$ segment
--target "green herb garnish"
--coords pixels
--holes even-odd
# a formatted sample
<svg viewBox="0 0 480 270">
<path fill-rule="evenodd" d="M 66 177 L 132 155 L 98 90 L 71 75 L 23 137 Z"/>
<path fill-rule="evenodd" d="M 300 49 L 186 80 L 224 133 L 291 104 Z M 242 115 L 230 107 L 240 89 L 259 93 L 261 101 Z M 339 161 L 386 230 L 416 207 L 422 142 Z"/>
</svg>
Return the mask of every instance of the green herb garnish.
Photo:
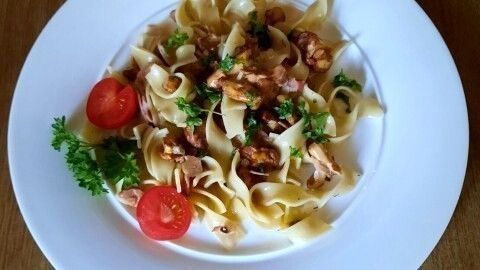
<svg viewBox="0 0 480 270">
<path fill-rule="evenodd" d="M 219 64 L 219 68 L 225 72 L 228 72 L 232 70 L 236 62 L 235 58 L 234 58 L 228 54 L 227 54 L 224 59 L 221 60 Z"/>
<path fill-rule="evenodd" d="M 183 32 L 181 32 L 177 29 L 173 32 L 175 33 L 172 33 L 164 44 L 164 46 L 168 49 L 178 48 L 179 47 L 185 44 L 185 43 L 189 38 L 188 34 Z"/>
<path fill-rule="evenodd" d="M 214 103 L 220 100 L 221 98 L 221 92 L 220 92 L 213 88 L 208 87 L 206 83 L 202 83 L 198 85 L 193 86 L 195 90 L 202 98 L 207 99 L 212 103 Z"/>
<path fill-rule="evenodd" d="M 296 158 L 302 159 L 303 158 L 303 154 L 300 149 L 290 146 L 289 145 L 290 152 L 290 156 Z"/>
<path fill-rule="evenodd" d="M 339 74 L 338 74 L 334 77 L 333 84 L 334 87 L 344 86 L 352 88 L 352 90 L 359 92 L 363 91 L 362 90 L 362 87 L 356 80 L 348 78 L 344 73 L 342 68 Z"/>
<path fill-rule="evenodd" d="M 257 11 L 253 11 L 248 14 L 249 18 L 249 22 L 250 28 L 249 33 L 256 38 L 260 47 L 265 49 L 271 47 L 271 40 L 269 35 L 268 34 L 268 26 L 265 24 L 260 23 L 258 20 Z"/>
<path fill-rule="evenodd" d="M 121 141 L 114 137 L 105 139 L 101 148 L 101 154 L 103 151 L 103 159 L 99 163 L 102 170 L 106 178 L 116 183 L 123 180 L 122 188 L 125 189 L 137 185 L 139 182 L 139 169 L 135 155 L 135 150 L 137 146 L 135 141 Z"/>
<path fill-rule="evenodd" d="M 327 122 L 330 113 L 326 112 L 322 112 L 318 113 L 308 113 L 303 116 L 304 122 L 304 127 L 302 132 L 306 138 L 311 139 L 318 143 L 325 143 L 329 142 L 328 136 L 324 132 Z"/>
<path fill-rule="evenodd" d="M 247 119 L 247 125 L 245 135 L 245 145 L 248 146 L 252 144 L 252 140 L 253 138 L 260 129 L 261 128 L 261 124 L 259 122 L 255 117 L 253 113 L 250 113 Z"/>
<path fill-rule="evenodd" d="M 90 191 L 92 195 L 99 195 L 107 192 L 104 186 L 103 176 L 115 183 L 123 179 L 124 180 L 123 187 L 126 188 L 138 184 L 139 180 L 138 175 L 138 167 L 133 148 L 123 146 L 121 142 L 114 138 L 106 139 L 103 144 L 97 145 L 87 143 L 81 140 L 71 132 L 67 131 L 65 127 L 65 115 L 61 118 L 54 118 L 54 122 L 52 125 L 52 130 L 53 136 L 51 144 L 55 150 L 61 151 L 62 144 L 66 146 L 67 151 L 65 155 L 67 165 L 74 177 L 78 182 L 79 186 L 85 188 Z M 103 161 L 98 161 L 92 156 L 95 150 L 103 157 Z"/>
<path fill-rule="evenodd" d="M 298 108 L 297 108 L 300 114 L 303 118 L 308 117 L 308 113 L 306 109 L 306 105 L 305 101 L 301 101 L 299 104 Z"/>
<path fill-rule="evenodd" d="M 191 127 L 200 126 L 202 123 L 200 116 L 202 112 L 203 111 L 201 107 L 196 104 L 190 103 L 187 102 L 184 97 L 179 97 L 178 99 L 177 97 L 175 104 L 177 105 L 178 109 L 184 112 L 187 116 L 186 122 L 187 126 Z"/>
<path fill-rule="evenodd" d="M 286 119 L 293 116 L 294 110 L 294 104 L 292 100 L 290 99 L 289 99 L 282 102 L 279 107 L 275 107 L 274 109 L 277 113 L 278 114 L 280 119 Z"/>
</svg>

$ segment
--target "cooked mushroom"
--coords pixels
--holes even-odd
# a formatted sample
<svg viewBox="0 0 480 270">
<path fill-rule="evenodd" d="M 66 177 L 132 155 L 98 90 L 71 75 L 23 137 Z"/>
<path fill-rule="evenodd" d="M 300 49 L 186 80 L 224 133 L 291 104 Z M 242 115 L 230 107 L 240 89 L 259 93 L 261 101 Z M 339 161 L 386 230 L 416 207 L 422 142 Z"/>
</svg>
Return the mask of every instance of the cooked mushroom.
<svg viewBox="0 0 480 270">
<path fill-rule="evenodd" d="M 326 45 L 315 33 L 307 31 L 302 32 L 297 30 L 293 30 L 291 36 L 292 42 L 297 46 L 301 53 L 303 61 L 312 69 L 316 72 L 326 72 L 331 66 L 333 62 L 333 58 L 331 48 Z"/>
<path fill-rule="evenodd" d="M 315 170 L 313 177 L 310 178 L 307 183 L 307 187 L 313 189 L 320 188 L 325 182 L 331 180 L 329 179 L 335 175 L 341 175 L 341 167 L 334 161 L 333 157 L 329 155 L 326 149 L 321 144 L 313 143 L 309 146 L 308 151 L 313 159 L 313 163 Z"/>
<path fill-rule="evenodd" d="M 278 7 L 274 7 L 271 9 L 266 10 L 265 15 L 265 24 L 270 25 L 274 25 L 277 23 L 281 22 L 285 22 L 286 18 L 285 12 L 284 12 L 282 8 Z"/>
<path fill-rule="evenodd" d="M 203 168 L 202 166 L 201 159 L 197 157 L 193 156 L 184 156 L 181 165 L 182 172 L 186 175 L 184 176 L 188 178 L 190 177 L 194 177 L 203 172 Z"/>
<path fill-rule="evenodd" d="M 246 146 L 241 148 L 240 149 L 240 154 L 242 158 L 247 160 L 252 167 L 270 169 L 276 168 L 279 166 L 280 156 L 279 152 L 275 148 L 263 147 Z"/>
<path fill-rule="evenodd" d="M 130 189 L 122 190 L 117 196 L 119 201 L 124 204 L 129 206 L 136 207 L 137 207 L 139 201 L 143 194 L 142 190 L 136 188 L 132 188 Z"/>
<path fill-rule="evenodd" d="M 181 78 L 173 75 L 170 75 L 167 80 L 163 83 L 163 87 L 167 92 L 172 93 L 176 91 L 180 85 L 182 81 Z"/>
</svg>

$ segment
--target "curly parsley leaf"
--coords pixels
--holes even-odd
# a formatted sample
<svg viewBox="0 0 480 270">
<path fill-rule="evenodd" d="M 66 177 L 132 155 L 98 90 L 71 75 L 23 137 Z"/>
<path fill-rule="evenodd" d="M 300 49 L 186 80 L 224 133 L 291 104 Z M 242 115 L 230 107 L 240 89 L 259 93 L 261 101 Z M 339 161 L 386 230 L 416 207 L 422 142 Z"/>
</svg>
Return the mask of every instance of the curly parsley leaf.
<svg viewBox="0 0 480 270">
<path fill-rule="evenodd" d="M 175 49 L 185 44 L 186 42 L 189 38 L 188 34 L 184 32 L 180 32 L 177 28 L 168 38 L 164 45 L 167 49 Z"/>
<path fill-rule="evenodd" d="M 296 158 L 302 159 L 303 158 L 303 154 L 300 149 L 299 149 L 295 147 L 289 146 L 290 152 L 290 156 Z"/>
<path fill-rule="evenodd" d="M 55 118 L 52 127 L 53 138 L 51 144 L 55 150 L 60 151 L 63 144 L 67 147 L 65 156 L 67 165 L 80 187 L 85 188 L 90 191 L 92 195 L 100 195 L 108 192 L 104 185 L 104 177 L 116 183 L 123 179 L 123 188 L 127 188 L 135 185 L 139 183 L 139 171 L 135 155 L 136 145 L 133 141 L 121 141 L 116 138 L 109 138 L 99 145 L 95 145 L 84 142 L 72 133 L 66 130 L 65 125 L 65 117 L 60 118 Z M 95 159 L 91 153 L 96 150 L 99 158 Z"/>
<path fill-rule="evenodd" d="M 105 139 L 101 147 L 101 151 L 103 155 L 103 159 L 99 163 L 100 167 L 106 178 L 116 183 L 123 180 L 122 188 L 126 189 L 139 184 L 139 169 L 135 155 L 136 142 L 132 141 L 117 140 L 119 139 L 112 137 Z"/>
<path fill-rule="evenodd" d="M 221 92 L 220 92 L 213 88 L 208 87 L 206 83 L 200 83 L 202 84 L 196 85 L 194 87 L 195 91 L 203 98 L 208 100 L 212 103 L 214 103 L 220 100 L 221 98 Z"/>
<path fill-rule="evenodd" d="M 55 150 L 60 151 L 62 145 L 66 145 L 67 150 L 65 155 L 67 166 L 77 181 L 79 186 L 85 188 L 90 191 L 92 195 L 99 195 L 107 192 L 103 185 L 102 173 L 97 163 L 93 158 L 91 153 L 93 147 L 83 142 L 72 133 L 66 130 L 65 125 L 65 116 L 61 118 L 54 118 L 54 122 L 52 125 L 53 138 L 51 144 Z"/>
<path fill-rule="evenodd" d="M 255 117 L 254 114 L 250 113 L 247 119 L 247 125 L 245 135 L 245 145 L 248 146 L 252 144 L 252 142 L 253 138 L 260 129 L 261 128 L 261 124 L 259 122 Z"/>
<path fill-rule="evenodd" d="M 184 112 L 187 116 L 186 122 L 187 126 L 192 127 L 199 126 L 202 124 L 202 120 L 200 116 L 202 112 L 202 108 L 196 104 L 188 103 L 183 97 L 179 97 L 178 99 L 177 97 L 175 104 L 177 105 L 178 109 Z"/>
<path fill-rule="evenodd" d="M 328 118 L 331 113 L 325 112 L 320 112 L 318 113 L 309 113 L 304 115 L 304 126 L 302 132 L 306 138 L 311 139 L 318 143 L 325 143 L 329 142 L 328 135 L 324 133 Z"/>
<path fill-rule="evenodd" d="M 333 86 L 335 87 L 344 86 L 352 88 L 352 90 L 359 92 L 363 91 L 362 90 L 362 87 L 357 81 L 346 76 L 342 69 L 339 74 L 336 75 L 333 80 Z"/>
<path fill-rule="evenodd" d="M 274 109 L 277 113 L 278 114 L 280 119 L 286 119 L 293 116 L 294 112 L 294 104 L 292 100 L 290 99 L 289 99 L 282 102 L 279 107 L 275 107 Z"/>
<path fill-rule="evenodd" d="M 219 67 L 222 71 L 227 72 L 231 71 L 233 68 L 236 62 L 235 58 L 227 54 L 224 59 L 221 60 L 219 64 Z"/>
<path fill-rule="evenodd" d="M 260 47 L 265 49 L 271 47 L 271 41 L 270 37 L 268 33 L 268 26 L 258 21 L 257 11 L 253 11 L 248 14 L 249 18 L 249 22 L 250 28 L 249 33 L 256 38 Z"/>
</svg>

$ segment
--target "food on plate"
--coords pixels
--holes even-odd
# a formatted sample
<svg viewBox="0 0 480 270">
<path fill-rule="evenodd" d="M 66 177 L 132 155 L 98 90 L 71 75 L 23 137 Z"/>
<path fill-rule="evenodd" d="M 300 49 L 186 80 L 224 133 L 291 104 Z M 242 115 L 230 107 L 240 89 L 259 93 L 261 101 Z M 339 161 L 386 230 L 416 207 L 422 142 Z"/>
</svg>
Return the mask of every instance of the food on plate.
<svg viewBox="0 0 480 270">
<path fill-rule="evenodd" d="M 326 40 L 318 30 L 327 16 L 327 0 L 317 0 L 304 12 L 291 12 L 292 7 L 277 1 L 231 0 L 221 5 L 216 2 L 183 0 L 165 21 L 148 27 L 137 45 L 131 47 L 131 61 L 119 70 L 108 69 L 108 74 L 93 86 L 87 99 L 84 129 L 77 133 L 68 129 L 66 117 L 54 118 L 52 147 L 56 150 L 64 149 L 67 166 L 80 186 L 97 196 L 111 191 L 126 208 L 134 209 L 141 229 L 149 237 L 156 240 L 171 240 L 181 238 L 188 230 L 191 222 L 203 221 L 222 246 L 230 250 L 238 245 L 246 234 L 243 224 L 250 219 L 261 227 L 285 233 L 293 242 L 304 241 L 322 233 L 330 227 L 318 213 L 332 197 L 341 195 L 352 189 L 358 174 L 338 161 L 332 153 L 332 147 L 350 138 L 359 117 L 379 117 L 384 113 L 376 99 L 362 95 L 362 85 L 335 64 L 348 42 Z"/>
</svg>

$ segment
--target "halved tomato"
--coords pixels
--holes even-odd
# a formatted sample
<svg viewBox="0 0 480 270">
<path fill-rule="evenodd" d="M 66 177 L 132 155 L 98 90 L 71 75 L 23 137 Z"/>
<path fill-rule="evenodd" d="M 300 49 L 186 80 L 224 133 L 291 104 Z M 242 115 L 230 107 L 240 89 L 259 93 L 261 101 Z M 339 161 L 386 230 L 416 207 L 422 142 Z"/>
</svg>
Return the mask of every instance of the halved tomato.
<svg viewBox="0 0 480 270">
<path fill-rule="evenodd" d="M 138 104 L 137 95 L 134 89 L 129 85 L 125 86 L 113 78 L 105 78 L 97 83 L 92 89 L 88 98 L 86 111 L 88 119 L 95 125 L 101 128 L 108 129 L 114 129 L 119 128 L 126 124 L 134 118 L 138 111 Z"/>
<path fill-rule="evenodd" d="M 192 215 L 190 204 L 184 195 L 177 193 L 176 189 L 172 187 L 160 186 L 156 186 L 145 192 L 139 201 L 136 212 L 137 219 L 143 232 L 149 237 L 156 240 L 167 240 L 176 239 L 184 235 L 190 226 Z"/>
</svg>

